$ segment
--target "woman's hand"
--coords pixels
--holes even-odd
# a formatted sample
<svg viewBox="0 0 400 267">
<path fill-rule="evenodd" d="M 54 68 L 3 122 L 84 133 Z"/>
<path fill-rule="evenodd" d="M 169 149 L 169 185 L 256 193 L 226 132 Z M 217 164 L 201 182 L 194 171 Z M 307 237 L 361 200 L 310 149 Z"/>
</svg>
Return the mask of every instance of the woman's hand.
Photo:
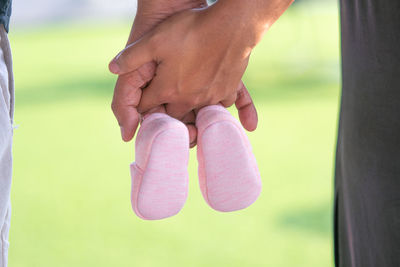
<svg viewBox="0 0 400 267">
<path fill-rule="evenodd" d="M 112 108 L 120 126 L 122 139 L 125 141 L 129 141 L 133 138 L 139 123 L 141 117 L 136 108 L 140 100 L 141 96 L 142 90 L 153 77 L 155 72 L 156 66 L 155 62 L 150 62 L 137 69 L 123 75 L 119 75 L 116 84 L 112 104 Z M 128 45 L 141 38 L 144 34 L 152 29 L 168 17 L 177 12 L 184 10 L 208 5 L 205 0 L 176 0 L 172 1 L 164 0 L 139 0 L 137 11 L 127 44 Z M 195 144 L 196 136 L 196 128 L 191 123 L 187 123 L 191 142 Z M 155 112 L 165 112 L 164 106 L 158 106 L 151 111 Z M 194 121 L 195 115 L 193 114 L 184 119 L 188 122 Z"/>
</svg>

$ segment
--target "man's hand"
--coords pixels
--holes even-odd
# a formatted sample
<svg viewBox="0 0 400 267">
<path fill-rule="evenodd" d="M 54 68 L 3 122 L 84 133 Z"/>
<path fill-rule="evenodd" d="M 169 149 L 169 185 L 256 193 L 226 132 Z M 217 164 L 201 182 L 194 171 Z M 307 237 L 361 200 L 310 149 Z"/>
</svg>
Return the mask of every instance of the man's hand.
<svg viewBox="0 0 400 267">
<path fill-rule="evenodd" d="M 212 46 L 204 46 L 204 50 L 209 50 L 201 57 L 192 51 L 199 48 L 199 41 L 204 43 L 204 39 L 213 39 L 208 37 L 207 32 L 200 32 L 208 27 L 213 27 L 213 23 L 204 24 L 203 20 L 192 21 L 194 17 L 185 15 L 202 11 L 183 11 L 175 17 L 169 18 L 153 31 L 134 44 L 136 52 L 134 58 L 125 55 L 132 55 L 132 52 L 124 54 L 134 46 L 128 46 L 116 61 L 122 65 L 122 70 L 116 86 L 113 102 L 113 110 L 121 127 L 122 138 L 126 141 L 131 140 L 136 130 L 139 120 L 139 115 L 136 109 L 142 96 L 143 103 L 141 103 L 142 111 L 147 111 L 153 108 L 160 109 L 160 104 L 166 104 L 168 113 L 177 117 L 188 123 L 194 123 L 195 116 L 191 110 L 203 106 L 200 102 L 203 96 L 207 96 L 210 104 L 221 102 L 226 106 L 230 106 L 237 98 L 236 103 L 239 113 L 240 120 L 245 128 L 250 131 L 255 129 L 257 125 L 257 114 L 250 97 L 243 83 L 239 82 L 247 64 L 248 54 L 243 54 L 241 49 L 233 58 L 241 58 L 241 64 L 226 66 L 228 53 L 223 54 L 217 45 L 218 53 L 212 53 Z M 144 57 L 142 52 L 150 53 L 152 48 L 156 48 L 155 52 L 165 52 L 159 55 L 165 55 L 165 59 L 174 59 L 173 55 L 183 55 L 183 60 L 192 58 L 199 62 L 205 61 L 198 73 L 196 66 L 180 64 L 174 67 L 174 64 L 162 65 L 163 69 L 158 63 L 157 76 L 151 82 L 149 87 L 145 88 L 143 97 L 140 89 L 145 87 L 153 77 L 156 66 L 157 58 L 155 63 L 152 56 Z M 180 87 L 176 86 L 179 90 L 171 91 L 180 95 L 179 101 L 169 101 L 167 97 L 176 100 L 173 94 L 167 95 L 166 101 L 161 102 L 157 92 L 167 93 L 174 88 L 164 86 L 163 82 L 159 80 L 161 74 L 171 82 L 182 82 Z M 130 42 L 139 38 L 145 31 L 135 25 L 147 25 L 147 29 L 153 27 L 141 19 L 139 9 L 131 35 Z M 244 43 L 240 40 L 232 45 L 217 34 L 216 39 L 223 42 L 230 47 L 230 53 L 234 53 L 236 47 Z M 215 63 L 214 55 L 219 56 L 220 61 L 226 62 L 218 66 L 214 66 L 213 71 L 219 75 L 217 77 L 208 68 L 209 61 Z M 189 33 L 190 27 L 197 27 L 199 31 L 197 38 L 192 31 L 191 38 L 182 38 L 182 29 Z M 215 78 L 226 75 L 235 78 L 228 85 Z M 156 37 L 154 33 L 158 33 L 157 38 L 151 40 L 160 42 L 153 46 L 148 46 L 148 36 Z M 168 34 L 168 28 L 171 30 L 176 29 L 174 37 L 180 37 L 181 43 Z M 191 142 L 195 140 L 195 132 L 190 130 L 194 128 L 188 127 L 191 133 Z M 175 68 L 172 75 L 165 66 Z M 186 50 L 181 49 L 179 53 L 175 53 L 176 49 L 184 46 Z M 244 38 L 246 34 L 237 34 L 236 38 Z M 166 41 L 173 44 L 162 48 Z M 138 64 L 136 56 L 143 58 Z M 210 90 L 210 83 L 214 86 L 214 91 Z M 219 31 L 226 26 L 220 24 Z M 185 50 L 189 53 L 190 57 L 185 56 Z M 176 23 L 185 21 L 187 25 Z M 177 27 L 166 26 L 171 23 Z M 177 80 L 171 79 L 176 75 Z M 186 90 L 187 83 L 190 90 Z M 185 75 L 180 75 L 183 70 Z M 117 61 L 122 58 L 126 60 Z M 236 84 L 239 83 L 239 90 Z M 193 92 L 198 93 L 197 97 Z M 154 18 L 159 16 L 149 16 Z M 187 93 L 194 89 L 191 93 Z"/>
<path fill-rule="evenodd" d="M 149 62 L 157 62 L 156 75 L 144 90 L 138 108 L 139 113 L 144 113 L 157 106 L 165 104 L 168 114 L 180 120 L 193 109 L 198 109 L 204 106 L 221 102 L 225 106 L 230 106 L 236 101 L 237 89 L 247 65 L 252 46 L 248 44 L 249 38 L 241 27 L 240 19 L 234 20 L 220 18 L 212 7 L 203 9 L 187 10 L 168 18 L 157 27 L 138 41 L 126 47 L 110 64 L 110 70 L 115 73 L 120 74 L 128 73 Z"/>
</svg>

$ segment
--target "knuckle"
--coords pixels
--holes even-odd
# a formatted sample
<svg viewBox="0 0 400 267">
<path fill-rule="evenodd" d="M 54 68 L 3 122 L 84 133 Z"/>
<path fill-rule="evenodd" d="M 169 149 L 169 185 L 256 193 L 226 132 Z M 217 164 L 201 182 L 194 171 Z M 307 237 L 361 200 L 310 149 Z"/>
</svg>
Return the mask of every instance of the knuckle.
<svg viewBox="0 0 400 267">
<path fill-rule="evenodd" d="M 201 96 L 196 96 L 192 98 L 189 98 L 186 103 L 186 107 L 189 109 L 193 109 L 203 104 L 205 100 L 205 98 Z"/>
<path fill-rule="evenodd" d="M 196 106 L 199 102 L 200 101 L 198 97 L 193 97 L 195 98 L 190 98 L 186 100 L 185 106 L 188 107 L 192 107 Z"/>
<path fill-rule="evenodd" d="M 236 100 L 233 99 L 229 100 L 226 104 L 227 108 L 228 107 L 232 106 L 235 102 L 235 101 Z"/>
<path fill-rule="evenodd" d="M 118 106 L 115 101 L 112 101 L 111 106 L 111 110 L 113 111 L 114 115 L 117 111 Z"/>
<path fill-rule="evenodd" d="M 233 102 L 230 100 L 225 100 L 227 101 L 223 101 L 221 102 L 223 106 L 228 107 L 232 106 Z"/>
<path fill-rule="evenodd" d="M 153 51 L 157 52 L 163 42 L 162 41 L 162 34 L 161 34 L 157 31 L 153 31 L 149 36 L 149 38 L 147 44 L 148 48 Z"/>
<path fill-rule="evenodd" d="M 227 100 L 230 101 L 234 102 L 235 101 L 237 97 L 237 93 L 235 92 L 231 93 L 229 93 L 226 97 Z"/>
<path fill-rule="evenodd" d="M 212 96 L 210 99 L 209 103 L 213 105 L 214 105 L 220 102 L 221 100 L 221 98 L 217 96 Z"/>
<path fill-rule="evenodd" d="M 241 98 L 245 96 L 245 92 L 243 87 L 241 87 L 237 92 L 237 98 Z"/>
<path fill-rule="evenodd" d="M 147 82 L 153 78 L 155 71 L 156 67 L 154 62 L 148 62 L 142 66 L 137 70 L 138 74 L 144 82 Z"/>
<path fill-rule="evenodd" d="M 145 80 L 138 70 L 133 71 L 135 72 L 129 73 L 129 74 L 126 79 L 127 83 L 134 88 L 139 88 L 143 86 L 146 82 Z"/>
<path fill-rule="evenodd" d="M 163 89 L 162 89 L 159 95 L 161 100 L 164 102 L 171 102 L 171 100 L 176 99 L 179 97 L 177 93 L 172 89 L 165 88 Z"/>
</svg>

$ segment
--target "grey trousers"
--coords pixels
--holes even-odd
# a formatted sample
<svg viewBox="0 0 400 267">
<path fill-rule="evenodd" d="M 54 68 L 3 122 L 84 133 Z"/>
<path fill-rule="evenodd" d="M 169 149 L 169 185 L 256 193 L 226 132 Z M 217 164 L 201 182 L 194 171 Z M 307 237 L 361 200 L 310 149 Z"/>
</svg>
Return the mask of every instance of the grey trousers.
<svg viewBox="0 0 400 267">
<path fill-rule="evenodd" d="M 0 25 L 0 267 L 7 267 L 7 261 L 9 243 L 8 240 L 8 235 L 10 224 L 11 210 L 10 195 L 12 168 L 12 145 L 13 123 L 14 95 L 14 91 L 11 52 L 8 37 L 3 25 Z"/>
<path fill-rule="evenodd" d="M 341 0 L 342 85 L 343 85 L 336 160 L 335 193 L 335 258 L 337 267 L 400 267 L 400 261 L 400 14 L 400 0 Z"/>
</svg>

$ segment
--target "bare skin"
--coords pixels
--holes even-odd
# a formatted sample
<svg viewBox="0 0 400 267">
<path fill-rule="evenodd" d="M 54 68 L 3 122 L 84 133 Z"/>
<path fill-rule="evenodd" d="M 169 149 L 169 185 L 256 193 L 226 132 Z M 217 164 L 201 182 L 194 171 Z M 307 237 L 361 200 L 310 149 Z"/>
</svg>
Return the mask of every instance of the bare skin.
<svg viewBox="0 0 400 267">
<path fill-rule="evenodd" d="M 138 13 L 131 34 L 128 46 L 110 63 L 110 71 L 120 75 L 116 85 L 112 107 L 120 125 L 123 140 L 130 141 L 134 135 L 140 118 L 139 113 L 162 111 L 189 124 L 194 122 L 195 115 L 192 111 L 207 105 L 221 103 L 225 106 L 229 106 L 236 102 L 242 124 L 247 130 L 255 130 L 257 123 L 257 115 L 248 92 L 240 81 L 247 66 L 251 50 L 260 41 L 263 34 L 284 11 L 290 4 L 292 0 L 277 0 L 267 1 L 255 0 L 249 1 L 221 0 L 210 8 L 186 9 L 199 6 L 205 3 L 181 0 L 186 4 L 179 7 L 167 8 L 148 20 L 140 14 L 149 14 L 154 11 L 155 5 L 147 9 L 144 1 L 138 4 Z M 195 128 L 190 127 L 192 146 L 195 139 Z M 175 15 L 167 16 L 168 11 Z"/>
<path fill-rule="evenodd" d="M 157 65 L 153 62 L 149 62 L 136 70 L 119 76 L 115 87 L 112 108 L 120 126 L 122 139 L 129 142 L 133 137 L 140 121 L 144 114 L 137 113 L 137 106 L 140 100 L 142 90 L 154 76 Z M 174 14 L 183 10 L 201 7 L 207 5 L 206 0 L 176 0 L 172 1 L 164 0 L 139 0 L 138 3 L 137 11 L 127 44 L 128 45 L 140 39 L 144 34 L 152 29 L 165 19 Z M 193 147 L 196 145 L 197 130 L 194 124 L 196 115 L 192 111 L 182 120 L 188 127 L 190 139 L 190 146 Z M 164 105 L 161 105 L 152 109 L 147 113 L 159 112 L 166 113 Z"/>
</svg>

